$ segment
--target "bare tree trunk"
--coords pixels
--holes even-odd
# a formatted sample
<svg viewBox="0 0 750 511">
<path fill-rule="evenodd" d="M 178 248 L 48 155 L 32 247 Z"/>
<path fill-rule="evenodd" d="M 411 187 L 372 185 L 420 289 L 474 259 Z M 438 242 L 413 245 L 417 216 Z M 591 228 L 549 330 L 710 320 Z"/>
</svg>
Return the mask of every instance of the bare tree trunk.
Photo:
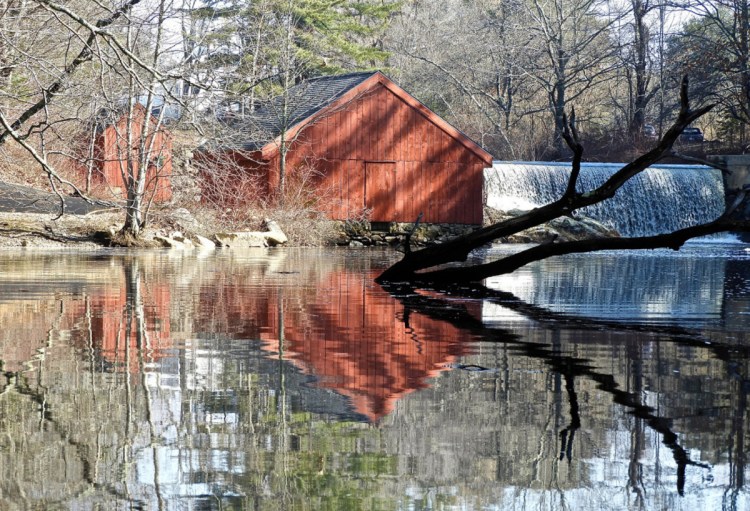
<svg viewBox="0 0 750 511">
<path fill-rule="evenodd" d="M 650 90 L 651 79 L 649 61 L 650 35 L 646 17 L 656 6 L 652 5 L 649 0 L 631 0 L 631 8 L 633 19 L 632 61 L 628 65 L 628 69 L 632 74 L 630 81 L 634 80 L 632 97 L 630 103 L 630 117 L 628 125 L 629 134 L 634 138 L 639 138 L 643 136 L 643 129 L 646 122 L 646 110 L 648 105 L 662 86 L 661 82 L 654 88 Z M 658 6 L 663 10 L 663 4 Z"/>
<path fill-rule="evenodd" d="M 559 54 L 558 69 L 556 69 L 556 80 L 551 97 L 551 105 L 554 116 L 554 142 L 558 155 L 562 155 L 566 147 L 563 135 L 565 128 L 566 88 L 564 75 L 565 73 L 565 58 L 563 54 L 563 49 L 558 49 Z"/>
<path fill-rule="evenodd" d="M 142 119 L 137 119 L 133 116 L 136 99 L 142 91 L 137 88 L 143 83 L 130 73 L 131 84 L 130 93 L 132 98 L 129 102 L 127 135 L 128 145 L 128 170 L 126 214 L 125 222 L 121 232 L 136 239 L 140 237 L 147 220 L 149 203 L 146 199 L 146 190 L 148 175 L 158 131 L 161 127 L 166 105 L 162 104 L 159 116 L 156 120 L 152 115 L 156 95 L 155 90 L 159 83 L 153 71 L 158 69 L 162 48 L 162 28 L 165 21 L 165 0 L 160 0 L 157 14 L 156 29 L 148 74 L 148 86 Z M 133 140 L 133 130 L 135 122 L 140 123 L 137 127 L 137 146 Z M 157 186 L 155 181 L 152 185 L 155 194 Z M 133 155 L 133 147 L 138 148 Z M 158 181 L 158 174 L 153 178 Z M 162 102 L 166 100 L 162 94 Z"/>
<path fill-rule="evenodd" d="M 735 21 L 738 26 L 739 43 L 738 54 L 738 74 L 741 81 L 742 103 L 740 107 L 744 115 L 744 124 L 750 123 L 750 43 L 749 39 L 750 35 L 750 9 L 748 0 L 741 0 L 738 4 L 738 11 L 735 15 L 737 19 Z"/>
<path fill-rule="evenodd" d="M 140 187 L 141 181 L 137 174 L 142 169 L 136 168 L 138 160 L 137 156 L 133 154 L 134 142 L 134 124 L 135 104 L 138 94 L 135 74 L 130 73 L 128 77 L 129 85 L 127 90 L 128 98 L 125 139 L 124 158 L 125 173 L 123 181 L 126 187 L 125 221 L 121 231 L 124 235 L 129 235 L 136 239 L 140 236 L 143 223 L 142 218 L 142 191 Z M 132 32 L 134 27 L 128 23 L 126 44 L 128 49 L 133 48 Z M 131 69 L 133 65 L 132 59 L 128 59 L 128 64 Z M 150 114 L 146 111 L 145 118 Z"/>
<path fill-rule="evenodd" d="M 647 69 L 648 29 L 645 23 L 645 16 L 648 8 L 647 3 L 642 0 L 632 0 L 631 4 L 634 21 L 634 37 L 633 46 L 635 87 L 631 117 L 629 125 L 629 131 L 632 136 L 636 137 L 642 133 L 645 122 L 645 109 L 647 105 L 647 86 L 648 88 Z"/>
</svg>

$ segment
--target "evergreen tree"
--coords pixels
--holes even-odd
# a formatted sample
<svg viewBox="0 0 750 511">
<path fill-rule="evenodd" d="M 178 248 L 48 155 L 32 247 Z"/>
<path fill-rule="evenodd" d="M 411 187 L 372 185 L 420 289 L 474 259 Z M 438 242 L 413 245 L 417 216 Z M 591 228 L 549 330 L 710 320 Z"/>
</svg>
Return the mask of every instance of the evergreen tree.
<svg viewBox="0 0 750 511">
<path fill-rule="evenodd" d="M 244 0 L 212 1 L 205 0 L 185 10 L 183 21 L 186 50 L 193 58 L 194 73 L 206 77 L 224 91 L 225 101 L 243 110 L 252 108 L 259 95 L 277 94 L 289 83 L 288 76 L 292 77 L 292 83 L 311 76 L 378 67 L 388 56 L 379 39 L 391 17 L 400 6 L 400 2 L 368 0 L 258 0 L 251 2 Z"/>
</svg>

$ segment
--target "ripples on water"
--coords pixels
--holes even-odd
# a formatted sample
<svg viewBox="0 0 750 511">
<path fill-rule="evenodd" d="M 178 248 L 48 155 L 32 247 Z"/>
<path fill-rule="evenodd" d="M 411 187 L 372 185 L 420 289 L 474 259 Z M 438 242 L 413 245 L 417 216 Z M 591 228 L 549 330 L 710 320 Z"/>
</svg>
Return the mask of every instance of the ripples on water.
<svg viewBox="0 0 750 511">
<path fill-rule="evenodd" d="M 0 252 L 0 342 L 3 374 L 0 378 L 0 508 L 141 509 L 745 509 L 748 505 L 746 478 L 750 335 L 750 254 L 744 245 L 691 244 L 683 252 L 615 253 L 560 258 L 529 266 L 510 277 L 492 279 L 491 287 L 514 293 L 522 302 L 463 300 L 432 294 L 394 299 L 372 280 L 397 255 L 386 252 L 283 250 L 197 256 L 158 252 L 70 253 Z"/>
</svg>

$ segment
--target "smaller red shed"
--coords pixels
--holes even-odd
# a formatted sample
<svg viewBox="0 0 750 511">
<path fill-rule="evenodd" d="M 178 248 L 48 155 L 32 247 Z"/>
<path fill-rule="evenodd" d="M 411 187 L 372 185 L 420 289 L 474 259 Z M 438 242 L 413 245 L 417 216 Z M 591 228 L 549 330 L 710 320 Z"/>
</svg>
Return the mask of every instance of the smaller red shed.
<svg viewBox="0 0 750 511">
<path fill-rule="evenodd" d="M 422 212 L 422 222 L 477 225 L 482 223 L 483 169 L 492 166 L 492 156 L 413 97 L 382 73 L 375 71 L 314 78 L 294 86 L 283 96 L 257 109 L 253 114 L 233 123 L 244 130 L 245 138 L 241 145 L 222 148 L 222 155 L 230 154 L 233 162 L 263 179 L 265 193 L 272 194 L 278 189 L 282 157 L 286 153 L 284 169 L 289 179 L 305 167 L 314 169 L 321 207 L 333 219 L 360 218 L 364 212 L 372 222 L 413 222 Z"/>
<path fill-rule="evenodd" d="M 84 190 L 123 200 L 127 195 L 126 181 L 131 164 L 133 175 L 138 173 L 142 141 L 147 155 L 148 167 L 146 177 L 146 192 L 148 197 L 160 202 L 169 201 L 172 196 L 170 181 L 172 173 L 172 137 L 156 117 L 150 114 L 147 134 L 143 141 L 141 136 L 145 125 L 146 108 L 136 103 L 132 117 L 129 122 L 127 113 L 120 111 L 102 110 L 94 127 L 95 131 L 86 149 L 88 164 L 81 168 L 85 181 Z"/>
</svg>

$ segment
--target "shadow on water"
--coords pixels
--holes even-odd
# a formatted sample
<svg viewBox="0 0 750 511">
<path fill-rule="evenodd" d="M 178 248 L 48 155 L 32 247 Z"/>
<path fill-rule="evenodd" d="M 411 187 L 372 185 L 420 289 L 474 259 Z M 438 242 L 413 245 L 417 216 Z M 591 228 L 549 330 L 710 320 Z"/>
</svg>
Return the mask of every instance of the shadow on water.
<svg viewBox="0 0 750 511">
<path fill-rule="evenodd" d="M 740 509 L 745 501 L 748 378 L 750 281 L 747 259 L 689 261 L 689 271 L 671 260 L 647 269 L 666 280 L 616 295 L 606 290 L 605 306 L 592 302 L 611 279 L 609 260 L 568 260 L 563 266 L 519 275 L 512 293 L 480 286 L 425 292 L 394 284 L 383 289 L 372 281 L 389 256 L 278 251 L 204 258 L 147 253 L 0 256 L 0 344 L 5 382 L 0 387 L 1 507 L 112 505 L 116 508 L 173 509 L 185 502 L 200 508 L 321 509 L 427 508 L 438 502 L 469 509 L 545 502 L 554 509 L 578 502 L 582 508 L 644 508 L 676 505 L 669 492 L 709 508 Z M 640 300 L 654 304 L 651 310 L 630 308 L 621 320 L 609 309 Z M 607 472 L 628 487 L 625 495 L 607 485 Z M 574 283 L 578 270 L 595 280 L 588 289 Z M 700 308 L 680 301 L 685 296 L 710 304 L 700 317 Z M 646 268 L 650 265 L 621 259 L 619 268 Z M 668 460 L 651 443 L 651 437 L 667 448 Z M 678 321 L 664 321 L 672 304 Z M 679 280 L 694 277 L 696 292 Z M 533 290 L 533 300 L 518 297 Z"/>
<path fill-rule="evenodd" d="M 410 318 L 412 313 L 419 313 L 434 319 L 448 323 L 479 338 L 510 345 L 515 353 L 542 361 L 558 374 L 563 376 L 570 409 L 570 424 L 560 431 L 560 459 L 566 458 L 571 461 L 574 435 L 581 425 L 579 401 L 575 389 L 576 379 L 587 378 L 595 382 L 598 388 L 611 396 L 614 402 L 625 407 L 636 417 L 644 420 L 648 426 L 661 435 L 662 441 L 672 452 L 677 468 L 677 490 L 680 495 L 684 495 L 685 473 L 687 465 L 709 469 L 710 465 L 693 461 L 686 450 L 678 444 L 678 436 L 671 428 L 672 419 L 659 416 L 652 407 L 642 404 L 640 395 L 621 389 L 614 376 L 594 369 L 593 361 L 561 354 L 553 348 L 525 341 L 519 336 L 511 332 L 496 328 L 488 328 L 464 308 L 463 303 L 456 304 L 443 299 L 421 295 L 415 289 L 396 284 L 383 287 L 405 305 L 405 318 Z M 700 336 L 681 328 L 645 326 L 609 321 L 598 321 L 585 318 L 553 313 L 546 309 L 528 304 L 510 294 L 491 290 L 482 286 L 464 287 L 438 289 L 440 293 L 474 298 L 491 301 L 519 313 L 532 320 L 549 325 L 568 326 L 574 324 L 577 330 L 639 331 L 660 336 L 660 342 L 672 342 L 687 346 L 705 348 L 705 342 Z M 738 349 L 710 344 L 709 349 L 718 359 L 730 362 L 732 356 L 738 354 Z M 750 385 L 750 380 L 742 380 L 742 401 L 746 401 L 746 392 Z M 742 358 L 747 358 L 750 353 L 750 346 L 742 349 Z M 744 459 L 744 453 L 738 453 L 739 459 Z M 404 324 L 408 329 L 408 319 Z"/>
</svg>

